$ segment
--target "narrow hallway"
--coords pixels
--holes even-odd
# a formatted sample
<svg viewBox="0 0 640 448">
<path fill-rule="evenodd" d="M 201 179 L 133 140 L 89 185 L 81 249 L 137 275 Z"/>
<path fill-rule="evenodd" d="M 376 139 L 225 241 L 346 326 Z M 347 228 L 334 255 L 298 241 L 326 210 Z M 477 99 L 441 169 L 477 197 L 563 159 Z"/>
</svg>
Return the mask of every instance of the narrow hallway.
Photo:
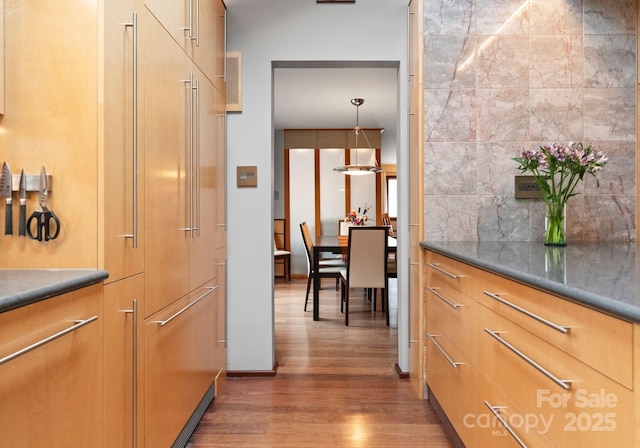
<svg viewBox="0 0 640 448">
<path fill-rule="evenodd" d="M 397 357 L 397 329 L 386 327 L 384 317 L 379 308 L 375 315 L 371 313 L 370 306 L 362 295 L 353 293 L 349 327 L 344 327 L 344 319 L 340 312 L 340 296 L 326 279 L 320 297 L 321 322 L 313 322 L 311 311 L 303 312 L 306 280 L 294 279 L 290 284 L 278 279 L 276 283 L 275 300 L 277 376 L 273 377 L 227 378 L 221 395 L 215 399 L 195 431 L 189 446 L 193 448 L 249 448 L 254 447 L 305 448 L 326 447 L 409 448 L 415 447 L 446 448 L 452 447 L 430 405 L 417 397 L 408 380 L 398 378 L 394 368 Z"/>
</svg>

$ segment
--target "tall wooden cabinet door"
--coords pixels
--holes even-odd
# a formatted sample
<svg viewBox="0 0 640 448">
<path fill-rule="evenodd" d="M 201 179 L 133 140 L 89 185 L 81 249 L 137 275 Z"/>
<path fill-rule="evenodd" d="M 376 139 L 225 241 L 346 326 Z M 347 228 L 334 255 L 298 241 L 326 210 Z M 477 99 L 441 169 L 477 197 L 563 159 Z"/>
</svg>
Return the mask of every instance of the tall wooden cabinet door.
<svg viewBox="0 0 640 448">
<path fill-rule="evenodd" d="M 104 166 L 104 177 L 100 187 L 104 202 L 98 226 L 104 226 L 104 240 L 100 243 L 105 259 L 99 261 L 99 267 L 109 271 L 108 283 L 142 272 L 144 268 L 144 153 L 142 104 L 139 47 L 137 36 L 139 27 L 137 22 L 139 9 L 133 6 L 139 2 L 131 0 L 111 0 L 105 4 L 104 17 L 104 47 L 103 51 L 104 65 L 104 110 L 103 127 L 99 130 L 103 143 L 100 161 Z"/>
<path fill-rule="evenodd" d="M 216 270 L 215 262 L 216 212 L 215 168 L 217 147 L 216 126 L 215 88 L 196 66 L 192 64 L 191 69 L 194 78 L 193 99 L 192 104 L 193 108 L 192 145 L 190 162 L 190 189 L 191 195 L 189 203 L 194 231 L 189 233 L 189 250 L 190 262 L 189 273 L 190 281 L 189 288 L 193 289 L 201 285 L 215 276 Z"/>
<path fill-rule="evenodd" d="M 215 178 L 216 212 L 216 221 L 215 225 L 216 231 L 216 247 L 226 247 L 226 164 L 226 103 L 225 98 L 216 87 L 216 128 L 217 146 L 216 155 Z"/>
<path fill-rule="evenodd" d="M 214 343 L 216 336 L 215 320 L 217 288 L 209 283 L 148 318 L 145 323 L 145 442 L 147 447 L 170 447 L 214 381 L 216 376 Z"/>
<path fill-rule="evenodd" d="M 188 204 L 190 193 L 188 182 L 189 172 L 189 143 L 191 86 L 186 55 L 150 14 L 146 12 L 142 15 L 140 40 L 144 50 L 144 81 L 145 85 L 144 102 L 145 152 L 145 279 L 146 311 L 148 315 L 160 309 L 188 292 L 188 241 L 191 231 Z"/>
<path fill-rule="evenodd" d="M 192 4 L 192 19 L 193 27 L 192 38 L 186 40 L 186 51 L 210 80 L 213 83 L 218 83 L 216 79 L 219 74 L 216 70 L 216 52 L 218 36 L 216 34 L 218 26 L 218 13 L 217 6 L 218 0 L 191 0 Z"/>
<path fill-rule="evenodd" d="M 222 91 L 226 96 L 225 76 L 226 78 L 226 9 L 222 0 L 212 0 L 214 10 L 215 8 L 214 27 L 214 39 L 215 45 L 213 62 L 214 60 L 214 72 L 216 79 L 214 83 L 218 89 Z"/>
<path fill-rule="evenodd" d="M 104 292 L 104 358 L 105 362 L 104 381 L 104 446 L 127 448 L 134 447 L 143 448 L 143 431 L 137 429 L 142 427 L 144 390 L 142 381 L 144 377 L 143 361 L 144 339 L 144 279 L 142 274 L 106 285 Z"/>
<path fill-rule="evenodd" d="M 101 375 L 102 365 L 100 344 L 101 328 L 98 317 L 103 285 L 97 284 L 0 314 L 0 359 L 12 356 L 24 348 L 40 343 L 44 343 L 0 364 L 0 444 L 4 447 L 54 448 L 66 448 L 70 446 L 101 447 Z"/>
</svg>

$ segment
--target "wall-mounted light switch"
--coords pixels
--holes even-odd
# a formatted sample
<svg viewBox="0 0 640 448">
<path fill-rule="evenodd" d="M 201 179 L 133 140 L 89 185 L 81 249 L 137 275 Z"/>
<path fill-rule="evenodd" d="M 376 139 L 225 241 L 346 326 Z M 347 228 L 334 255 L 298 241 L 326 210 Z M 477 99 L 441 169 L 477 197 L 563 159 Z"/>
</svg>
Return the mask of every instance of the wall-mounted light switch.
<svg viewBox="0 0 640 448">
<path fill-rule="evenodd" d="M 535 180 L 534 176 L 515 176 L 515 199 L 542 199 L 542 192 L 539 187 Z"/>
</svg>

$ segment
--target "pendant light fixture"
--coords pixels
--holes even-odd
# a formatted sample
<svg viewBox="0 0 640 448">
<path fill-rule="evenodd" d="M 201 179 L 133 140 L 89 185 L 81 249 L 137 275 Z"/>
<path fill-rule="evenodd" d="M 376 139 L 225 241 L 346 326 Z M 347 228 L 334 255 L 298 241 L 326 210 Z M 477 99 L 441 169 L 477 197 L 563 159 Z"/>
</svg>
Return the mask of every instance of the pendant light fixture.
<svg viewBox="0 0 640 448">
<path fill-rule="evenodd" d="M 364 103 L 364 99 L 360 98 L 355 98 L 350 101 L 356 108 L 356 125 L 354 129 L 355 137 L 355 147 L 350 149 L 355 149 L 355 164 L 344 165 L 344 154 L 341 158 L 339 167 L 334 168 L 334 171 L 340 172 L 346 175 L 361 175 L 378 173 L 383 171 L 378 165 L 375 156 L 375 152 L 368 140 L 364 131 L 359 124 L 359 107 Z M 366 142 L 370 156 L 367 163 L 358 163 L 358 151 L 359 147 L 358 143 L 358 139 L 361 134 Z"/>
</svg>

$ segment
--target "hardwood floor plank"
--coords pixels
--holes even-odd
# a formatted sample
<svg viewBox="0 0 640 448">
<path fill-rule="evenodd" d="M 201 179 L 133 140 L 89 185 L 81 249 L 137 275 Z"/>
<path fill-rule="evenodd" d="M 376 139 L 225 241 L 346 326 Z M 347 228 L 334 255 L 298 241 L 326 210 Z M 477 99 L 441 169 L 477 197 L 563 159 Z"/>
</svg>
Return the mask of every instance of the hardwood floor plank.
<svg viewBox="0 0 640 448">
<path fill-rule="evenodd" d="M 335 285 L 323 284 L 320 297 L 320 321 L 314 323 L 311 311 L 303 312 L 306 280 L 294 280 L 290 283 L 277 282 L 275 305 L 277 375 L 273 377 L 235 377 L 227 379 L 224 390 L 214 401 L 198 425 L 190 442 L 190 448 L 338 448 L 397 448 L 453 448 L 432 408 L 426 401 L 418 399 L 408 380 L 398 378 L 394 368 L 397 358 L 397 329 L 387 327 L 379 305 L 377 313 L 373 313 L 365 297 L 354 290 L 350 310 L 350 327 L 344 327 L 344 318 L 340 311 L 340 293 L 335 291 Z"/>
</svg>

